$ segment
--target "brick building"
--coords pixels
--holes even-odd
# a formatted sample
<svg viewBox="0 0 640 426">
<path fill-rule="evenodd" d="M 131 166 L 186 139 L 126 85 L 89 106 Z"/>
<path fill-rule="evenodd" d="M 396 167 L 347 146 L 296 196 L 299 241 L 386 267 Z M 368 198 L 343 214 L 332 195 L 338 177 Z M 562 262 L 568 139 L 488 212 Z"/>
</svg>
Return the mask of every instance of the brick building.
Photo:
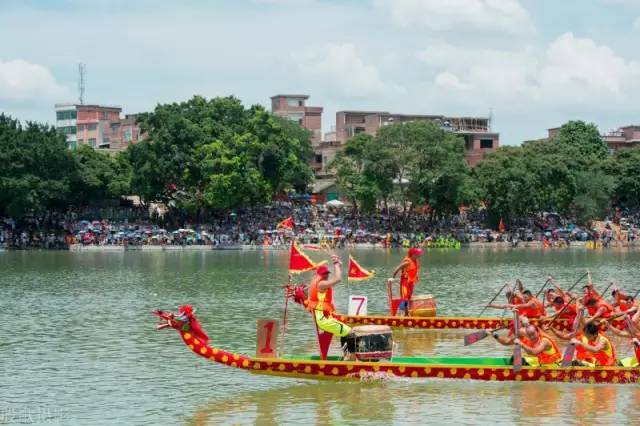
<svg viewBox="0 0 640 426">
<path fill-rule="evenodd" d="M 349 139 L 359 133 L 365 133 L 376 136 L 378 130 L 384 126 L 397 123 L 403 123 L 415 121 L 429 121 L 437 124 L 443 128 L 462 137 L 465 142 L 465 156 L 468 163 L 473 167 L 484 158 L 487 153 L 499 148 L 499 134 L 491 131 L 489 118 L 475 117 L 450 117 L 438 115 L 400 114 L 383 111 L 338 111 L 336 115 L 336 132 L 335 143 L 327 147 L 323 153 L 323 165 L 326 169 L 326 164 L 332 160 L 335 155 L 336 148 L 340 148 Z"/>
<path fill-rule="evenodd" d="M 314 146 L 318 144 L 322 141 L 322 120 L 321 122 L 323 107 L 306 106 L 306 102 L 310 96 L 306 95 L 281 94 L 271 97 L 271 108 L 274 115 L 294 121 L 298 123 L 304 128 L 312 132 L 312 142 Z"/>
<path fill-rule="evenodd" d="M 137 124 L 135 115 L 126 115 L 125 118 L 121 118 L 122 107 L 115 106 L 69 104 L 55 104 L 56 116 L 56 126 L 66 137 L 70 149 L 74 149 L 81 145 L 88 145 L 95 149 L 114 151 L 121 151 L 131 144 L 141 140 L 141 131 Z"/>
<path fill-rule="evenodd" d="M 640 146 L 640 125 L 628 125 L 601 136 L 611 152 L 621 149 Z"/>
</svg>

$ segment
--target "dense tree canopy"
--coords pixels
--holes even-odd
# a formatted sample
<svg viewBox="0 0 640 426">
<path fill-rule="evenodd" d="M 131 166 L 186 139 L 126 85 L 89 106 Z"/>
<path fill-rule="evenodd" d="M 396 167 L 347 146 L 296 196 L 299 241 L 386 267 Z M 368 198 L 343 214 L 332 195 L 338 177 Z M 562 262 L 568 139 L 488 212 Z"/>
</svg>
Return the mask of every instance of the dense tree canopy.
<svg viewBox="0 0 640 426">
<path fill-rule="evenodd" d="M 275 194 L 290 189 L 305 191 L 313 177 L 308 161 L 312 154 L 310 140 L 311 134 L 296 124 L 274 116 L 258 105 L 245 109 L 239 100 L 233 97 L 207 99 L 197 96 L 185 102 L 157 106 L 154 111 L 141 117 L 142 129 L 148 133 L 146 140 L 130 147 L 126 153 L 133 170 L 132 191 L 147 200 L 165 200 L 194 213 L 203 208 L 216 209 L 230 208 L 267 201 Z"/>
<path fill-rule="evenodd" d="M 457 211 L 460 204 L 473 205 L 477 200 L 477 191 L 469 174 L 469 169 L 464 159 L 464 144 L 461 139 L 432 123 L 426 122 L 413 122 L 389 125 L 382 128 L 375 137 L 365 134 L 360 134 L 348 141 L 344 150 L 338 154 L 332 165 L 337 175 L 337 184 L 351 200 L 365 210 L 370 210 L 376 206 L 377 201 L 389 202 L 394 201 L 400 204 L 405 211 L 417 205 L 428 205 L 435 215 L 447 215 Z"/>
<path fill-rule="evenodd" d="M 615 180 L 605 166 L 608 160 L 608 153 L 606 145 L 602 140 L 595 125 L 577 121 L 567 123 L 561 127 L 557 136 L 550 140 L 541 140 L 529 142 L 521 147 L 503 147 L 493 153 L 473 171 L 478 180 L 482 197 L 494 218 L 515 219 L 545 212 L 555 212 L 583 223 L 589 219 L 604 217 L 608 207 Z"/>
</svg>

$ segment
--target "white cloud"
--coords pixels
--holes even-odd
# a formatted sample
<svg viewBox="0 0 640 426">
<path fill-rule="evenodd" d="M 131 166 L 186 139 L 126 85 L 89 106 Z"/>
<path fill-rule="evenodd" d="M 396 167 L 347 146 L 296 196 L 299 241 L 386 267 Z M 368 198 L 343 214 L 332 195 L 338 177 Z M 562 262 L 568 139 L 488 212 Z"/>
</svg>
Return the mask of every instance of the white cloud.
<svg viewBox="0 0 640 426">
<path fill-rule="evenodd" d="M 614 53 L 609 47 L 596 44 L 593 40 L 585 38 L 577 38 L 571 33 L 566 33 L 551 43 L 546 52 L 545 65 L 540 74 L 539 84 L 550 93 L 558 92 L 573 95 L 585 95 L 594 94 L 619 97 L 625 95 L 625 91 L 636 84 L 636 79 L 640 78 L 640 63 L 628 61 Z"/>
<path fill-rule="evenodd" d="M 449 96 L 463 96 L 488 105 L 509 103 L 518 108 L 546 105 L 565 105 L 579 109 L 587 105 L 605 108 L 627 108 L 635 102 L 631 94 L 638 88 L 640 79 L 640 63 L 626 60 L 613 52 L 609 47 L 597 44 L 591 39 L 575 37 L 572 33 L 565 33 L 540 51 L 527 47 L 519 51 L 506 51 L 490 49 L 471 49 L 455 46 L 442 42 L 417 53 L 416 57 L 436 74 L 432 84 L 437 89 L 446 89 Z"/>
<path fill-rule="evenodd" d="M 356 46 L 350 43 L 331 44 L 319 49 L 310 49 L 304 52 L 294 54 L 294 59 L 302 73 L 308 78 L 322 80 L 327 88 L 336 90 L 339 95 L 350 98 L 364 98 L 369 96 L 397 94 L 403 92 L 403 88 L 390 81 L 386 81 L 382 78 L 376 65 L 366 62 L 362 57 Z"/>
<path fill-rule="evenodd" d="M 19 59 L 4 62 L 0 60 L 0 101 L 10 104 L 44 103 L 63 98 L 67 95 L 68 91 L 66 88 L 58 84 L 48 68 L 38 64 L 30 63 Z"/>
<path fill-rule="evenodd" d="M 376 0 L 377 7 L 390 14 L 394 22 L 403 27 L 417 26 L 436 31 L 458 31 L 468 28 L 495 33 L 506 33 L 514 35 L 531 33 L 536 30 L 528 13 L 517 0 Z"/>
</svg>

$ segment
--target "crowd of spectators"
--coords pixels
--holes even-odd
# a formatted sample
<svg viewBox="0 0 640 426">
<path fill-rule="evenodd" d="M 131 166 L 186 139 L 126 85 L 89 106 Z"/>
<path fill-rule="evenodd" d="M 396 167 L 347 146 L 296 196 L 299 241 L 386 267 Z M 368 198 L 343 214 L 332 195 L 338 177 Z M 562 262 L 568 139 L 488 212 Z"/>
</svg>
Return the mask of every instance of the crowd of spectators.
<svg viewBox="0 0 640 426">
<path fill-rule="evenodd" d="M 332 208 L 302 203 L 277 202 L 270 205 L 233 211 L 195 223 L 182 217 L 150 217 L 145 209 L 128 207 L 68 212 L 26 217 L 17 221 L 10 218 L 0 218 L 0 248 L 23 249 L 35 248 L 52 249 L 64 249 L 74 244 L 91 245 L 206 245 L 223 248 L 243 245 L 285 247 L 293 237 L 305 243 L 328 243 L 339 247 L 365 243 L 388 247 L 404 247 L 422 245 L 437 241 L 449 247 L 449 242 L 474 243 L 508 242 L 515 247 L 523 241 L 541 241 L 545 246 L 568 245 L 575 241 L 593 241 L 605 247 L 615 241 L 633 242 L 636 238 L 638 218 L 632 217 L 601 222 L 589 229 L 567 224 L 559 217 L 547 215 L 536 220 L 528 220 L 508 229 L 501 225 L 498 230 L 481 226 L 488 221 L 481 212 L 470 213 L 454 216 L 447 220 L 434 221 L 428 215 L 420 213 L 380 212 L 374 215 L 356 214 L 344 207 Z M 295 226 L 293 230 L 277 226 L 281 221 L 292 216 Z"/>
</svg>

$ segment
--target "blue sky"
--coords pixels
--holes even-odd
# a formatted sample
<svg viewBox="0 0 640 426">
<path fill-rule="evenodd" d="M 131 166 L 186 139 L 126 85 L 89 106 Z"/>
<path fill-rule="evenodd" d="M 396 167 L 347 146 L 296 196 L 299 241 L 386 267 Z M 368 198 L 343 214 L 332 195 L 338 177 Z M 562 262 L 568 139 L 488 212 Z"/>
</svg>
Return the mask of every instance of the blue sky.
<svg viewBox="0 0 640 426">
<path fill-rule="evenodd" d="M 501 133 L 502 144 L 518 144 L 524 140 L 546 136 L 546 129 L 575 118 L 594 122 L 605 132 L 624 124 L 640 124 L 640 0 L 240 0 L 234 1 L 96 0 L 88 2 L 77 0 L 0 0 L 0 110 L 21 119 L 54 122 L 53 104 L 77 99 L 77 64 L 82 61 L 87 67 L 86 102 L 122 105 L 125 113 L 145 111 L 160 103 L 184 100 L 197 93 L 208 97 L 234 94 L 248 104 L 269 105 L 269 96 L 278 93 L 309 93 L 311 105 L 324 105 L 323 126 L 326 132 L 335 121 L 335 112 L 342 109 L 377 110 L 410 113 L 493 116 L 493 130 Z"/>
</svg>

